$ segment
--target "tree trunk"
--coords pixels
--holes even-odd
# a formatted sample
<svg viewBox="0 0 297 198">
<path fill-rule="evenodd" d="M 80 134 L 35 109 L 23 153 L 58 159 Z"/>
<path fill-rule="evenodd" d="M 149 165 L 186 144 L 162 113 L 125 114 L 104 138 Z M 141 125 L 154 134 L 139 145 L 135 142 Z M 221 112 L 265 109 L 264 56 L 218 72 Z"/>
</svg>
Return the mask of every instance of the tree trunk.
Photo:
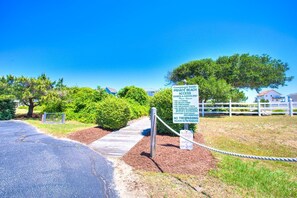
<svg viewBox="0 0 297 198">
<path fill-rule="evenodd" d="M 28 110 L 27 117 L 32 117 L 33 115 L 34 104 L 33 99 L 29 99 L 29 106 Z"/>
</svg>

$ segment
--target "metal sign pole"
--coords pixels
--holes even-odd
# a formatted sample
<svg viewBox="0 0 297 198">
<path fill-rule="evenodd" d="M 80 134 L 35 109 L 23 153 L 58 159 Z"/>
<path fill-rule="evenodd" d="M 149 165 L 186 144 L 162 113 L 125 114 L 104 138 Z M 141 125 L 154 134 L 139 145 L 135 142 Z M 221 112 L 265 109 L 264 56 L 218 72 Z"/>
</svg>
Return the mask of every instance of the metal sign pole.
<svg viewBox="0 0 297 198">
<path fill-rule="evenodd" d="M 189 124 L 188 123 L 184 123 L 184 130 L 188 130 L 189 128 Z M 185 86 L 186 84 L 187 86 L 187 82 L 186 79 L 183 80 Z"/>
</svg>

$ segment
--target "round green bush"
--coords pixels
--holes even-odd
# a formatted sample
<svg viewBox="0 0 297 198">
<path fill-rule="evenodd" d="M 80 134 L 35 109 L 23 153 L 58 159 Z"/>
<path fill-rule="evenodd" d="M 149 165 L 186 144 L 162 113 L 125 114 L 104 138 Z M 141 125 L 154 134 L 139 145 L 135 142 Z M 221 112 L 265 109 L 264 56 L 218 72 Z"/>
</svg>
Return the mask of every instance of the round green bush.
<svg viewBox="0 0 297 198">
<path fill-rule="evenodd" d="M 157 110 L 157 115 L 167 124 L 176 131 L 178 132 L 183 129 L 184 125 L 182 124 L 175 124 L 173 123 L 172 110 L 172 92 L 171 88 L 167 88 L 160 91 L 155 94 L 152 99 L 150 105 L 151 107 L 155 107 Z M 157 123 L 157 133 L 160 134 L 165 134 L 173 136 L 175 135 L 166 127 L 159 121 Z M 189 124 L 189 129 L 194 131 L 195 133 L 195 124 Z"/>
<path fill-rule="evenodd" d="M 149 106 L 145 105 L 141 105 L 138 103 L 131 99 L 124 99 L 127 101 L 130 112 L 130 119 L 136 119 L 142 116 L 148 116 L 149 108 Z"/>
<path fill-rule="evenodd" d="M 141 88 L 133 86 L 127 86 L 120 90 L 118 94 L 119 97 L 124 98 L 131 99 L 137 102 L 141 105 L 148 105 L 149 99 L 149 97 L 145 90 Z"/>
<path fill-rule="evenodd" d="M 113 97 L 109 97 L 98 103 L 97 108 L 97 112 L 96 123 L 101 127 L 107 129 L 116 130 L 121 128 L 127 125 L 128 120 L 129 122 L 130 115 L 130 111 L 128 105 L 126 101 L 122 99 Z"/>
</svg>

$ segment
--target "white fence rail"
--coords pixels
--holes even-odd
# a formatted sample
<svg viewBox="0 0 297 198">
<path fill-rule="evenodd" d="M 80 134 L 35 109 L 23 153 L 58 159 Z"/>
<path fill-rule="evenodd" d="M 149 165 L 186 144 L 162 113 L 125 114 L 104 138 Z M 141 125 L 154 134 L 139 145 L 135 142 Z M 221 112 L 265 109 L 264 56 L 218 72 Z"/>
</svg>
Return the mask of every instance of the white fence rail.
<svg viewBox="0 0 297 198">
<path fill-rule="evenodd" d="M 297 114 L 297 102 L 293 102 L 291 101 L 287 102 L 271 103 L 263 103 L 259 102 L 255 103 L 232 103 L 231 101 L 228 103 L 199 103 L 199 109 L 201 116 L 205 116 L 207 114 L 223 114 L 231 116 L 234 115 L 256 115 L 260 116 L 264 115 L 268 115 L 283 114 L 292 116 Z"/>
</svg>

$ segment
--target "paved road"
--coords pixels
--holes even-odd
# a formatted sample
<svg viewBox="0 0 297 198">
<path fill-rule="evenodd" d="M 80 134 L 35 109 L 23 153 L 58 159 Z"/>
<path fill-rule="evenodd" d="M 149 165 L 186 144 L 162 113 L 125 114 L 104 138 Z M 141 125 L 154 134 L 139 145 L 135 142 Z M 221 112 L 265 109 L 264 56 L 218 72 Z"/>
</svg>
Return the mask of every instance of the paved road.
<svg viewBox="0 0 297 198">
<path fill-rule="evenodd" d="M 59 140 L 38 132 L 35 128 L 20 121 L 0 121 L 0 197 L 118 197 L 118 193 L 114 190 L 113 173 L 112 164 L 104 158 L 84 145 L 69 141 Z"/>
</svg>

